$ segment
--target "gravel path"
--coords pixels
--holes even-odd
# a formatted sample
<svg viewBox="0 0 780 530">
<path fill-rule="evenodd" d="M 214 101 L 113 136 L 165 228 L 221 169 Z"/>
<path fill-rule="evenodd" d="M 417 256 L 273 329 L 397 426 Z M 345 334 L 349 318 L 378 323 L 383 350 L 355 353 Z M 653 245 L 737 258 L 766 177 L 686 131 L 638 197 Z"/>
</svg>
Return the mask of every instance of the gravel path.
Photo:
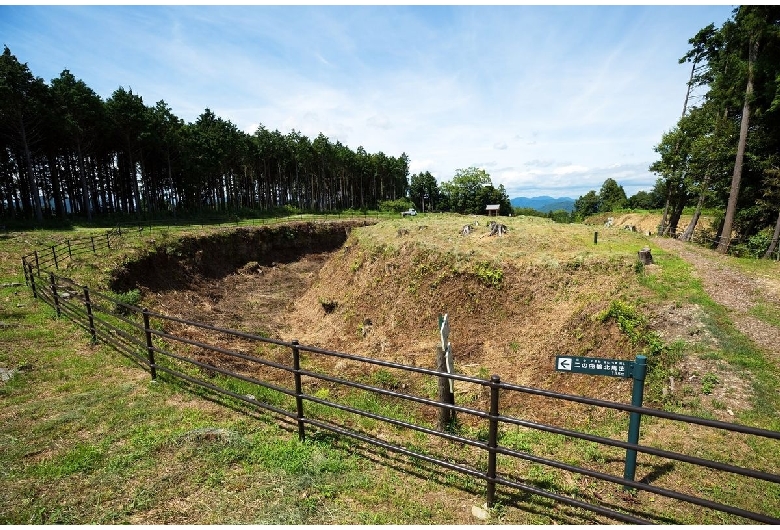
<svg viewBox="0 0 780 530">
<path fill-rule="evenodd" d="M 732 258 L 698 246 L 673 239 L 658 238 L 653 241 L 653 245 L 679 256 L 693 266 L 695 275 L 702 281 L 703 288 L 713 300 L 727 309 L 730 317 L 736 328 L 780 363 L 780 329 L 750 314 L 756 306 L 769 308 L 769 311 L 775 314 L 780 310 L 780 275 L 762 276 L 746 273 L 736 266 Z"/>
</svg>

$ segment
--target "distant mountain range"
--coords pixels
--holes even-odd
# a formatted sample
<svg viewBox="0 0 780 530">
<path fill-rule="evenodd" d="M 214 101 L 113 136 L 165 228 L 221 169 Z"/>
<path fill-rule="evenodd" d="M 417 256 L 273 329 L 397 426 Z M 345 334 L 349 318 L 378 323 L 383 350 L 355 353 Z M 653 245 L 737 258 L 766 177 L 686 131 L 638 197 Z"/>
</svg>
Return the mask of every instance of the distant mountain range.
<svg viewBox="0 0 780 530">
<path fill-rule="evenodd" d="M 541 196 L 532 198 L 522 197 L 517 197 L 510 200 L 511 206 L 522 208 L 531 208 L 546 213 L 558 210 L 565 210 L 569 212 L 573 211 L 575 200 L 567 197 L 555 198 L 548 196 Z"/>
</svg>

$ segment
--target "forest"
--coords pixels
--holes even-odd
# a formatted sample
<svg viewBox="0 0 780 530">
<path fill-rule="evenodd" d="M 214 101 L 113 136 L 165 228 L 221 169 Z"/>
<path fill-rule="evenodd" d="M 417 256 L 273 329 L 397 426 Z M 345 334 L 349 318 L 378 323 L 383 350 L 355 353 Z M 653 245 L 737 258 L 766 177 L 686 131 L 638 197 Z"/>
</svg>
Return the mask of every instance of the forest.
<svg viewBox="0 0 780 530">
<path fill-rule="evenodd" d="M 5 47 L 0 66 L 0 219 L 29 219 L 39 223 L 48 218 L 91 218 L 106 215 L 153 216 L 251 210 L 295 209 L 305 211 L 318 211 L 376 209 L 379 203 L 407 197 L 409 157 L 366 152 L 361 146 L 353 150 L 320 134 L 313 140 L 294 130 L 286 135 L 260 126 L 251 136 L 207 109 L 191 124 L 177 117 L 163 100 L 147 107 L 141 96 L 121 86 L 105 101 L 67 69 L 49 83 L 36 76 Z"/>
<path fill-rule="evenodd" d="M 439 184 L 428 171 L 410 177 L 408 156 L 366 152 L 362 146 L 354 150 L 321 134 L 312 140 L 295 130 L 286 134 L 260 126 L 251 136 L 207 108 L 193 123 L 184 123 L 163 100 L 147 107 L 141 96 L 121 86 L 105 101 L 67 69 L 49 83 L 32 73 L 26 63 L 21 63 L 6 46 L 0 61 L 0 217 L 41 223 L 50 219 L 83 219 L 89 222 L 95 216 L 160 218 L 166 216 L 279 212 L 316 212 L 385 210 L 400 211 L 413 206 L 464 213 L 484 213 L 486 204 L 501 204 L 501 214 L 508 215 L 512 210 L 504 186 L 494 187 L 488 173 L 475 167 L 457 170 L 452 181 Z"/>
<path fill-rule="evenodd" d="M 732 242 L 752 239 L 766 241 L 766 257 L 775 251 L 780 233 L 780 6 L 755 5 L 737 7 L 730 18 L 719 29 L 710 23 L 689 40 L 690 49 L 679 62 L 691 64 L 690 77 L 680 119 L 674 127 L 665 133 L 655 149 L 660 158 L 649 167 L 658 177 L 654 192 L 665 199 L 661 232 L 675 235 L 684 240 L 690 239 L 703 209 L 715 212 L 718 219 L 713 244 L 720 253 L 727 253 Z M 693 208 L 693 217 L 686 227 L 677 227 L 684 208 Z"/>
</svg>

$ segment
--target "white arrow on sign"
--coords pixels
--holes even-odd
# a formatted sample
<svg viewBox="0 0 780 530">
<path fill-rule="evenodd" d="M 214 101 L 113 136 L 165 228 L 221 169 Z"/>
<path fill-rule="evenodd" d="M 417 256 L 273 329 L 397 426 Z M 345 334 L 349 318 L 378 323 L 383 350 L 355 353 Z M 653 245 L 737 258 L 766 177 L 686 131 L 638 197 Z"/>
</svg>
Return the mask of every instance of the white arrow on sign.
<svg viewBox="0 0 780 530">
<path fill-rule="evenodd" d="M 571 370 L 571 366 L 572 361 L 571 358 L 562 357 L 564 358 L 558 358 L 558 364 L 557 369 L 562 370 Z"/>
</svg>

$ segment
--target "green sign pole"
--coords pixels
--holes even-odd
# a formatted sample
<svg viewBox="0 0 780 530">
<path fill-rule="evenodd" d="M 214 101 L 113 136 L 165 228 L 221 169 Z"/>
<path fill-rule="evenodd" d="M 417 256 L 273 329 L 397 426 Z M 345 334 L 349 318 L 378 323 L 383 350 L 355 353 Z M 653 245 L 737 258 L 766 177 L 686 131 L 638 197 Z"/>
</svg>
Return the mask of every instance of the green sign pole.
<svg viewBox="0 0 780 530">
<path fill-rule="evenodd" d="M 638 355 L 633 366 L 633 373 L 632 406 L 641 407 L 643 402 L 643 396 L 644 384 L 647 367 L 646 363 L 647 359 L 645 355 Z M 638 444 L 641 415 L 640 413 L 632 412 L 630 416 L 628 436 L 628 442 L 634 444 Z M 636 461 L 636 450 L 631 449 L 627 449 L 624 473 L 624 479 L 635 481 Z M 626 486 L 625 489 L 633 489 Z"/>
</svg>

